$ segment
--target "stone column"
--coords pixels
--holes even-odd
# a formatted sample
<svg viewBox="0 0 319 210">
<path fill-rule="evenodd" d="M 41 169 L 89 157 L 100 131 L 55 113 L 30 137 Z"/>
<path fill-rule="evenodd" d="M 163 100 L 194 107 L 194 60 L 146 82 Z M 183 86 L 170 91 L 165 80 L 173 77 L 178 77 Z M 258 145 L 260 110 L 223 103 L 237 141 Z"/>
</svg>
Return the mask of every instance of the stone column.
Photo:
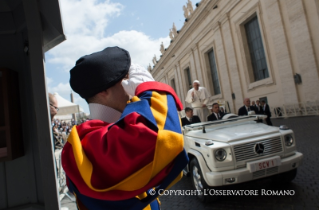
<svg viewBox="0 0 319 210">
<path fill-rule="evenodd" d="M 176 85 L 179 87 L 180 91 L 180 99 L 183 105 L 186 106 L 185 98 L 187 93 L 186 91 L 185 93 L 185 88 L 183 88 L 187 85 L 185 85 L 185 81 L 184 78 L 183 73 L 180 66 L 180 62 L 178 62 L 178 65 L 175 65 L 177 74 L 178 75 Z"/>
<path fill-rule="evenodd" d="M 233 36 L 229 20 L 229 14 L 226 14 L 223 19 L 221 23 L 221 27 L 223 38 L 224 47 L 228 70 L 228 73 L 231 87 L 231 93 L 235 93 L 235 99 L 233 100 L 231 95 L 225 97 L 229 102 L 233 113 L 237 113 L 237 110 L 242 106 L 243 102 L 243 92 L 240 77 L 237 59 L 236 52 L 234 48 Z"/>
<path fill-rule="evenodd" d="M 166 82 L 165 83 L 169 85 L 171 85 L 168 77 L 168 72 L 166 72 L 165 75 L 165 80 Z"/>
<path fill-rule="evenodd" d="M 294 67 L 293 67 L 290 55 L 290 51 L 287 39 L 287 35 L 283 26 L 284 26 L 279 5 L 277 0 L 272 0 L 268 1 L 264 1 L 265 11 L 267 15 L 268 28 L 272 30 L 268 31 L 273 42 L 274 51 L 276 56 L 273 56 L 274 61 L 272 66 L 278 70 L 273 72 L 278 72 L 278 78 L 275 79 L 281 84 L 277 84 L 277 88 L 281 88 L 282 95 L 281 95 L 284 104 L 293 104 L 298 103 L 298 93 L 294 81 Z"/>
<path fill-rule="evenodd" d="M 178 96 L 180 100 L 182 100 L 181 95 L 182 97 L 181 90 L 181 84 L 180 77 L 178 73 L 178 68 L 176 64 L 174 67 L 174 77 L 175 81 L 176 93 Z"/>
<path fill-rule="evenodd" d="M 193 83 L 193 80 L 197 79 L 198 80 L 197 74 L 197 70 L 195 64 L 195 62 L 193 54 L 193 50 L 192 48 L 189 54 L 189 59 L 190 67 L 189 65 L 192 81 Z"/>
<path fill-rule="evenodd" d="M 302 98 L 302 102 L 319 100 L 319 78 L 317 69 L 318 69 L 316 62 L 308 25 L 302 0 L 292 0 L 288 1 L 282 1 L 287 9 L 288 26 L 290 31 L 291 48 L 292 48 L 294 62 L 296 73 L 300 74 L 302 78 L 302 84 L 300 84 Z"/>
<path fill-rule="evenodd" d="M 230 105 L 233 105 L 232 100 L 228 100 L 231 99 L 232 90 L 231 89 L 231 84 L 230 78 L 228 74 L 228 68 L 227 61 L 225 55 L 222 33 L 219 22 L 217 23 L 214 30 L 215 30 L 215 37 L 214 35 L 215 41 L 215 50 L 214 48 L 215 57 L 217 68 L 221 92 L 223 100 L 226 100 L 230 102 Z M 232 112 L 234 111 L 233 109 Z"/>
<path fill-rule="evenodd" d="M 196 70 L 197 79 L 204 85 L 207 85 L 204 82 L 202 74 L 201 66 L 200 63 L 201 63 L 200 60 L 198 46 L 196 43 L 192 48 L 192 53 L 194 61 L 194 65 Z M 208 88 L 207 90 L 209 90 Z"/>
</svg>

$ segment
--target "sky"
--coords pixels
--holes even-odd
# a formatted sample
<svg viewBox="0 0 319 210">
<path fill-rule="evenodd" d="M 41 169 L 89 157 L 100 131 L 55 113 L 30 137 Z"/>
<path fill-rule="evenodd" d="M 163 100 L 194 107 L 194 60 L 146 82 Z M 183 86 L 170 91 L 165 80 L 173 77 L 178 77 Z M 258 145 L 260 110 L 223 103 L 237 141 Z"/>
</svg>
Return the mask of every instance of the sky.
<svg viewBox="0 0 319 210">
<path fill-rule="evenodd" d="M 182 7 L 187 4 L 187 0 L 163 0 L 159 1 L 151 0 L 91 0 L 59 0 L 64 32 L 66 36 L 66 40 L 57 46 L 45 53 L 46 81 L 48 93 L 57 93 L 69 101 L 71 90 L 69 83 L 69 72 L 75 64 L 76 60 L 85 55 L 102 50 L 107 47 L 118 46 L 129 51 L 133 63 L 140 64 L 146 68 L 150 63 L 153 67 L 152 59 L 155 54 L 158 60 L 161 53 L 160 52 L 160 46 L 162 41 L 166 49 L 170 44 L 169 31 L 175 22 L 177 30 L 181 29 L 185 20 Z M 73 92 L 74 96 L 74 102 L 80 105 L 83 109 L 85 113 L 89 113 L 89 109 L 87 103 L 77 94 Z M 197 1 L 191 3 L 195 5 Z"/>
</svg>

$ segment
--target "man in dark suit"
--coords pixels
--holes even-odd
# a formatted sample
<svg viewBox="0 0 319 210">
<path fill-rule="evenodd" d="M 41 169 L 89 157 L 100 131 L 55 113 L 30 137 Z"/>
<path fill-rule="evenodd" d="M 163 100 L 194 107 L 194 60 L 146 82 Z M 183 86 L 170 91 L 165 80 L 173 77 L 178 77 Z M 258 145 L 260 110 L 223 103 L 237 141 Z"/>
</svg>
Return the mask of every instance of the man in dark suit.
<svg viewBox="0 0 319 210">
<path fill-rule="evenodd" d="M 212 110 L 211 108 L 212 114 L 207 117 L 208 122 L 209 121 L 213 121 L 222 119 L 222 118 L 224 114 L 222 112 L 221 113 L 219 109 L 219 105 L 218 103 L 214 103 L 212 106 Z"/>
<path fill-rule="evenodd" d="M 197 123 L 201 122 L 199 117 L 195 115 L 193 115 L 193 109 L 189 107 L 187 107 L 186 106 L 185 111 L 186 116 L 182 118 L 181 117 L 182 125 L 183 126 L 191 124 L 196 123 Z"/>
<path fill-rule="evenodd" d="M 255 110 L 254 110 L 256 114 L 263 115 L 264 114 L 263 109 L 261 105 L 259 100 L 256 100 L 255 107 L 254 105 Z M 258 119 L 257 121 L 256 119 L 256 122 L 261 123 L 263 123 L 263 120 L 262 119 Z"/>
<path fill-rule="evenodd" d="M 223 115 L 227 114 L 223 107 L 220 107 L 220 111 Z"/>
<path fill-rule="evenodd" d="M 251 106 L 250 105 L 250 100 L 249 98 L 245 98 L 244 101 L 244 106 L 240 108 L 239 108 L 238 112 L 238 116 L 241 116 L 248 115 L 248 112 L 251 111 L 255 111 L 255 107 Z"/>
<path fill-rule="evenodd" d="M 255 113 L 258 114 L 263 114 L 263 110 L 259 100 L 256 100 L 255 109 Z"/>
<path fill-rule="evenodd" d="M 270 119 L 271 115 L 270 109 L 268 104 L 266 104 L 264 100 L 260 103 L 262 104 L 263 113 L 268 116 L 267 117 L 265 120 L 267 124 L 267 125 L 271 125 L 271 126 L 273 125 Z"/>
<path fill-rule="evenodd" d="M 251 106 L 255 106 L 255 101 L 251 101 Z"/>
</svg>

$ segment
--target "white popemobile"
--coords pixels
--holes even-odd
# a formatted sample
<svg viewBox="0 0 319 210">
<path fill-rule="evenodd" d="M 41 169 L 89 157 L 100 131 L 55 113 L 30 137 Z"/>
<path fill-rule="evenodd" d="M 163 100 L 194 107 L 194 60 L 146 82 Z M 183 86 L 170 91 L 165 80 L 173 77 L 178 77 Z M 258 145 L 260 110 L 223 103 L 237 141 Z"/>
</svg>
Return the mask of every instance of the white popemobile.
<svg viewBox="0 0 319 210">
<path fill-rule="evenodd" d="M 238 116 L 234 114 L 228 114 L 224 116 L 222 120 L 202 123 L 198 123 L 184 126 L 184 146 L 189 157 L 189 165 L 184 169 L 184 174 L 190 174 L 194 188 L 198 191 L 197 196 L 202 202 L 215 199 L 203 192 L 214 187 L 236 184 L 258 179 L 271 176 L 272 179 L 277 182 L 289 182 L 293 180 L 297 173 L 297 167 L 299 167 L 303 158 L 303 154 L 297 152 L 295 139 L 293 131 L 286 126 L 283 125 L 279 127 L 269 126 L 262 123 L 257 123 L 256 120 L 267 117 L 263 115 L 254 115 L 253 111 L 250 116 Z"/>
</svg>

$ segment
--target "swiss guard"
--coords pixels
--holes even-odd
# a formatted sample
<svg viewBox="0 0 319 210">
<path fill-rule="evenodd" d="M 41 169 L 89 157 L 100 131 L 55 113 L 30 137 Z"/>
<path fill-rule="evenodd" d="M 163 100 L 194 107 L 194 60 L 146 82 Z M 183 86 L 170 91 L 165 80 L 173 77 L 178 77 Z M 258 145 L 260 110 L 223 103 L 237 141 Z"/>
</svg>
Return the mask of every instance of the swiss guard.
<svg viewBox="0 0 319 210">
<path fill-rule="evenodd" d="M 175 92 L 170 86 L 155 81 L 149 72 L 144 68 L 138 65 L 131 64 L 131 58 L 127 51 L 118 47 L 108 47 L 102 51 L 81 57 L 70 71 L 70 85 L 72 89 L 88 102 L 91 120 L 73 127 L 62 153 L 62 165 L 67 177 L 67 183 L 69 190 L 76 197 L 77 207 L 81 210 L 91 209 L 89 210 L 109 209 L 113 210 L 134 209 L 138 210 L 145 209 L 160 209 L 159 193 L 175 184 L 182 178 L 182 171 L 189 161 L 183 146 L 183 138 L 178 111 L 183 110 L 182 105 Z"/>
</svg>

